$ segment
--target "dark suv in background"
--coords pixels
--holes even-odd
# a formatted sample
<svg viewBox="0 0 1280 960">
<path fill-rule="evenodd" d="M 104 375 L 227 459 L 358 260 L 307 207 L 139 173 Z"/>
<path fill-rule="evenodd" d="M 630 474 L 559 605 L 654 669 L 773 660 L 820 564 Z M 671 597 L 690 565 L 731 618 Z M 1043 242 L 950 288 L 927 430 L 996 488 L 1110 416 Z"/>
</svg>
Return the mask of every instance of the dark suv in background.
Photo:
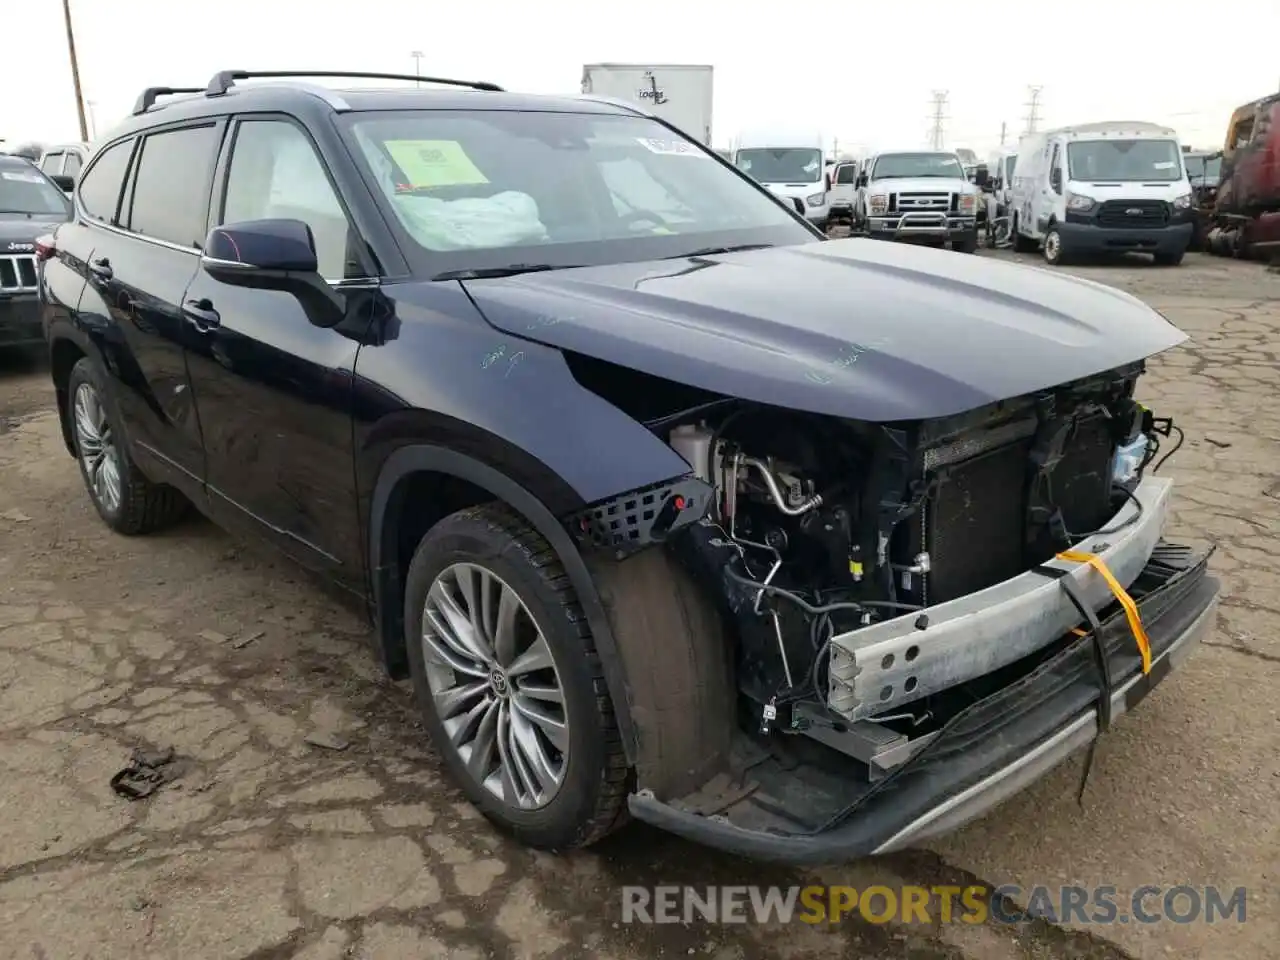
<svg viewBox="0 0 1280 960">
<path fill-rule="evenodd" d="M 71 216 L 71 203 L 54 182 L 25 158 L 0 154 L 0 349 L 44 344 L 38 293 L 37 238 L 50 232 L 52 225 L 69 220 Z"/>
<path fill-rule="evenodd" d="M 1184 657 L 1212 620 L 1218 589 L 1203 556 L 1161 540 L 1172 487 L 1148 465 L 1171 427 L 1134 398 L 1145 358 L 1185 339 L 1150 307 L 1113 289 L 995 261 L 866 240 L 824 240 L 799 215 L 706 148 L 636 108 L 589 99 L 517 96 L 486 83 L 424 80 L 450 89 L 335 90 L 302 82 L 240 83 L 283 75 L 221 72 L 202 90 L 149 89 L 88 163 L 75 190 L 75 219 L 42 242 L 44 315 L 62 431 L 103 521 L 125 535 L 154 531 L 194 504 L 223 526 L 267 541 L 368 607 L 390 676 L 412 678 L 428 732 L 468 796 L 496 823 L 531 844 L 558 849 L 594 841 L 631 814 L 688 836 L 759 857 L 828 861 L 906 846 L 966 821 L 1091 741 Z"/>
</svg>

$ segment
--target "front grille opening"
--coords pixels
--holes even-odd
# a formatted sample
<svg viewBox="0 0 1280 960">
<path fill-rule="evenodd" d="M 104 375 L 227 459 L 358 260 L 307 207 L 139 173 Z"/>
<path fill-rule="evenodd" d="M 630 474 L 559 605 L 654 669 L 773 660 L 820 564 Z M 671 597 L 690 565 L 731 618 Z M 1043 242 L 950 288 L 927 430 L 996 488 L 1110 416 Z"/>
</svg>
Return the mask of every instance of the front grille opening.
<svg viewBox="0 0 1280 960">
<path fill-rule="evenodd" d="M 36 262 L 34 256 L 0 256 L 0 290 L 8 291 L 25 290 L 35 290 L 37 286 L 37 277 Z"/>
<path fill-rule="evenodd" d="M 1169 218 L 1169 208 L 1167 202 L 1156 200 L 1111 200 L 1103 203 L 1098 212 L 1097 221 L 1100 226 L 1123 228 L 1145 228 L 1166 226 Z"/>
</svg>

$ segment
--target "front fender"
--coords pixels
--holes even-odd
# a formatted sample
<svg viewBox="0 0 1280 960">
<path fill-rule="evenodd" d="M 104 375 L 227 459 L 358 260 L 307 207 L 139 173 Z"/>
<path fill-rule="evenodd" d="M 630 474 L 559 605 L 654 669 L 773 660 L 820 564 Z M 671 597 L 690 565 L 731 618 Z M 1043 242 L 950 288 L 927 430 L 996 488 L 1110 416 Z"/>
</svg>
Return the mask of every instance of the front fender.
<svg viewBox="0 0 1280 960">
<path fill-rule="evenodd" d="M 630 692 L 616 641 L 597 588 L 576 544 L 546 504 L 523 486 L 491 466 L 461 452 L 429 444 L 400 446 L 384 463 L 371 497 L 369 512 L 369 550 L 374 571 L 373 582 L 374 615 L 376 630 L 385 658 L 404 630 L 395 547 L 383 537 L 386 515 L 397 487 L 404 478 L 416 473 L 445 474 L 481 488 L 522 514 L 553 547 L 570 579 L 594 637 L 628 762 L 635 763 L 637 748 Z"/>
</svg>

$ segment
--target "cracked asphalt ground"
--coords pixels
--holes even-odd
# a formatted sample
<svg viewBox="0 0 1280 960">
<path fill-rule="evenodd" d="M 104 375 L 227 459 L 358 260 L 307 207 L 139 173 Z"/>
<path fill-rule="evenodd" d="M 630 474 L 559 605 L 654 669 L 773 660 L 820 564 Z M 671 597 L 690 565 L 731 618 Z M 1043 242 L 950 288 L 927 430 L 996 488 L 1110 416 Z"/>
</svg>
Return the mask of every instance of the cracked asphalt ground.
<svg viewBox="0 0 1280 960">
<path fill-rule="evenodd" d="M 1154 362 L 1142 396 L 1184 426 L 1189 441 L 1163 470 L 1181 481 L 1174 532 L 1220 545 L 1215 564 L 1227 590 L 1216 631 L 1204 647 L 1101 743 L 1082 807 L 1074 802 L 1081 767 L 1073 762 L 934 849 L 809 873 L 747 864 L 634 825 L 594 849 L 567 857 L 531 853 L 500 838 L 450 787 L 402 689 L 382 679 L 362 621 L 273 556 L 246 548 L 198 518 L 150 540 L 112 536 L 96 518 L 59 436 L 47 374 L 36 362 L 0 360 L 0 957 L 40 960 L 139 958 L 418 958 L 838 957 L 1021 960 L 1130 957 L 1274 958 L 1280 833 L 1280 647 L 1273 620 L 1280 612 L 1280 567 L 1273 534 L 1280 525 L 1280 278 L 1261 266 L 1192 256 L 1177 270 L 1134 264 L 1079 271 L 1143 296 L 1189 333 L 1193 342 Z M 620 884 L 796 884 L 816 877 L 835 884 L 1108 884 L 1125 891 L 1144 884 L 1248 887 L 1247 923 L 1002 927 L 872 925 L 848 920 L 837 927 L 622 925 Z M 183 777 L 131 804 L 113 794 L 108 783 L 135 746 L 171 746 L 191 760 Z"/>
</svg>

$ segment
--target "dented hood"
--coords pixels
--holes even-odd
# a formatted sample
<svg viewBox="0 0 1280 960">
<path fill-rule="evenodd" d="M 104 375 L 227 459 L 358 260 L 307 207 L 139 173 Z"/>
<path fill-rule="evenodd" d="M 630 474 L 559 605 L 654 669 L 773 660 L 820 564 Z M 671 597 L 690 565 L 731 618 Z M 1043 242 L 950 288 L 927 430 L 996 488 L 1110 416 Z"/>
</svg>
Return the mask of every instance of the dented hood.
<svg viewBox="0 0 1280 960">
<path fill-rule="evenodd" d="M 824 241 L 707 257 L 587 267 L 464 282 L 488 322 L 508 333 L 718 393 L 805 411 L 875 421 L 943 417 L 1097 373 L 1154 355 L 1186 340 L 1185 335 L 1151 308 L 1126 293 L 1065 274 L 978 257 L 873 240 Z"/>
</svg>

